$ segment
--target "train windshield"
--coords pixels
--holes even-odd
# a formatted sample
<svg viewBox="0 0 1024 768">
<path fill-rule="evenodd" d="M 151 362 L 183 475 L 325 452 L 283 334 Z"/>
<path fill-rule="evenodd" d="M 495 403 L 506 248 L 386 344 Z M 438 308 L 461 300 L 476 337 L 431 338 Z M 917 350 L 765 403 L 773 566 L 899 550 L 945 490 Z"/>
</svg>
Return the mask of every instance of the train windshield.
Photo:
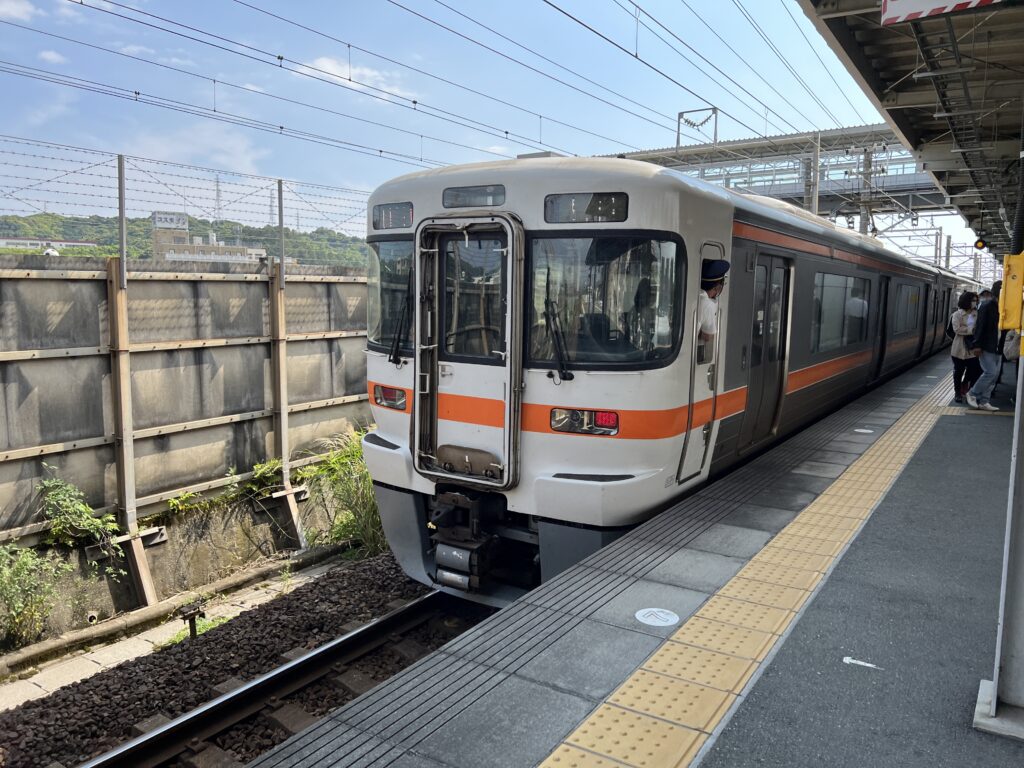
<svg viewBox="0 0 1024 768">
<path fill-rule="evenodd" d="M 371 253 L 368 266 L 368 301 L 367 306 L 368 344 L 379 349 L 389 349 L 394 345 L 396 334 L 400 336 L 399 347 L 403 351 L 411 348 L 411 331 L 413 316 L 412 298 L 414 291 L 412 285 L 413 243 L 411 239 L 399 241 L 379 241 L 369 243 Z"/>
<path fill-rule="evenodd" d="M 682 279 L 682 256 L 675 241 L 622 236 L 536 238 L 531 241 L 530 262 L 531 295 L 528 301 L 528 344 L 530 363 L 542 366 L 565 363 L 574 367 L 640 367 L 664 364 L 673 354 L 681 332 L 676 290 Z"/>
</svg>

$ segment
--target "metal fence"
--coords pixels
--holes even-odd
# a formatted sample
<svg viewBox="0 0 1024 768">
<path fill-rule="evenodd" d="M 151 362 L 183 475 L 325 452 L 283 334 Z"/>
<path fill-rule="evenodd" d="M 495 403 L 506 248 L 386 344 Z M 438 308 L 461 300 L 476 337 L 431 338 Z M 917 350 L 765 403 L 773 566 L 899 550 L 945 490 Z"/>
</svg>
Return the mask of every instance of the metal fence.
<svg viewBox="0 0 1024 768">
<path fill-rule="evenodd" d="M 137 520 L 183 493 L 209 491 L 246 478 L 253 464 L 282 459 L 284 484 L 281 499 L 291 513 L 296 541 L 303 543 L 288 468 L 317 460 L 317 442 L 367 422 L 364 346 L 366 327 L 365 245 L 358 234 L 364 227 L 366 194 L 357 190 L 291 182 L 4 137 L 0 139 L 0 381 L 5 399 L 0 414 L 0 541 L 38 534 L 47 527 L 38 514 L 37 484 L 49 472 L 81 487 L 93 507 L 116 511 L 126 537 L 124 547 L 140 603 L 157 601 Z"/>
</svg>

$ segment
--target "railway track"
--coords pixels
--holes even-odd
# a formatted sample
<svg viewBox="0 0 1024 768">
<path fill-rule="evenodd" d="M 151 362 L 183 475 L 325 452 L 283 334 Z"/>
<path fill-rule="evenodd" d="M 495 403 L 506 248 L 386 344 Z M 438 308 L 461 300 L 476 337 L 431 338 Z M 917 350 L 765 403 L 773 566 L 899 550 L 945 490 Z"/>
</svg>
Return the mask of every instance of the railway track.
<svg viewBox="0 0 1024 768">
<path fill-rule="evenodd" d="M 184 765 L 204 764 L 237 765 L 228 753 L 212 745 L 209 740 L 259 713 L 280 713 L 283 707 L 298 707 L 283 701 L 289 696 L 368 654 L 391 643 L 401 643 L 401 635 L 421 626 L 450 606 L 455 599 L 438 592 L 430 592 L 364 625 L 234 689 L 83 764 L 80 768 L 149 768 L 174 762 Z M 313 717 L 298 710 L 291 710 L 299 722 Z M 205 752 L 201 759 L 194 759 Z"/>
</svg>

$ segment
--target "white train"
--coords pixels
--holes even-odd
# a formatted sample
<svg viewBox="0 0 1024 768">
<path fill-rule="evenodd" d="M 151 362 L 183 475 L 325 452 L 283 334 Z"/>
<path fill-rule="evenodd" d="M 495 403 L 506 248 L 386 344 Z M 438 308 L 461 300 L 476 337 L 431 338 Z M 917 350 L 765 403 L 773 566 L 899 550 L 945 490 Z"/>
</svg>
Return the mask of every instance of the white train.
<svg viewBox="0 0 1024 768">
<path fill-rule="evenodd" d="M 378 428 L 364 437 L 364 450 L 389 543 L 405 571 L 419 581 L 490 603 L 503 604 L 619 536 L 689 490 L 947 343 L 942 330 L 957 298 L 954 274 L 914 262 L 784 203 L 734 193 L 654 165 L 620 159 L 538 158 L 443 168 L 404 176 L 379 187 L 369 200 L 368 390 Z M 713 340 L 698 334 L 696 317 L 702 260 L 724 259 L 732 263 Z"/>
</svg>

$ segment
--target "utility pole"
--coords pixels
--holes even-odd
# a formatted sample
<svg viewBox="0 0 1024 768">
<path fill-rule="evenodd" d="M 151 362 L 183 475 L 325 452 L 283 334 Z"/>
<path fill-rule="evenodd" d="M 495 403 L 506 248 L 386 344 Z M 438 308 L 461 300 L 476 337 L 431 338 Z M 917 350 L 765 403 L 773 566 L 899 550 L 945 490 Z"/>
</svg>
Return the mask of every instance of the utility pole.
<svg viewBox="0 0 1024 768">
<path fill-rule="evenodd" d="M 873 161 L 872 149 L 868 147 L 864 149 L 863 156 L 862 181 L 860 207 L 860 216 L 859 229 L 860 233 L 866 235 L 868 232 L 871 220 L 871 208 L 870 204 L 871 192 L 872 161 Z"/>
</svg>

